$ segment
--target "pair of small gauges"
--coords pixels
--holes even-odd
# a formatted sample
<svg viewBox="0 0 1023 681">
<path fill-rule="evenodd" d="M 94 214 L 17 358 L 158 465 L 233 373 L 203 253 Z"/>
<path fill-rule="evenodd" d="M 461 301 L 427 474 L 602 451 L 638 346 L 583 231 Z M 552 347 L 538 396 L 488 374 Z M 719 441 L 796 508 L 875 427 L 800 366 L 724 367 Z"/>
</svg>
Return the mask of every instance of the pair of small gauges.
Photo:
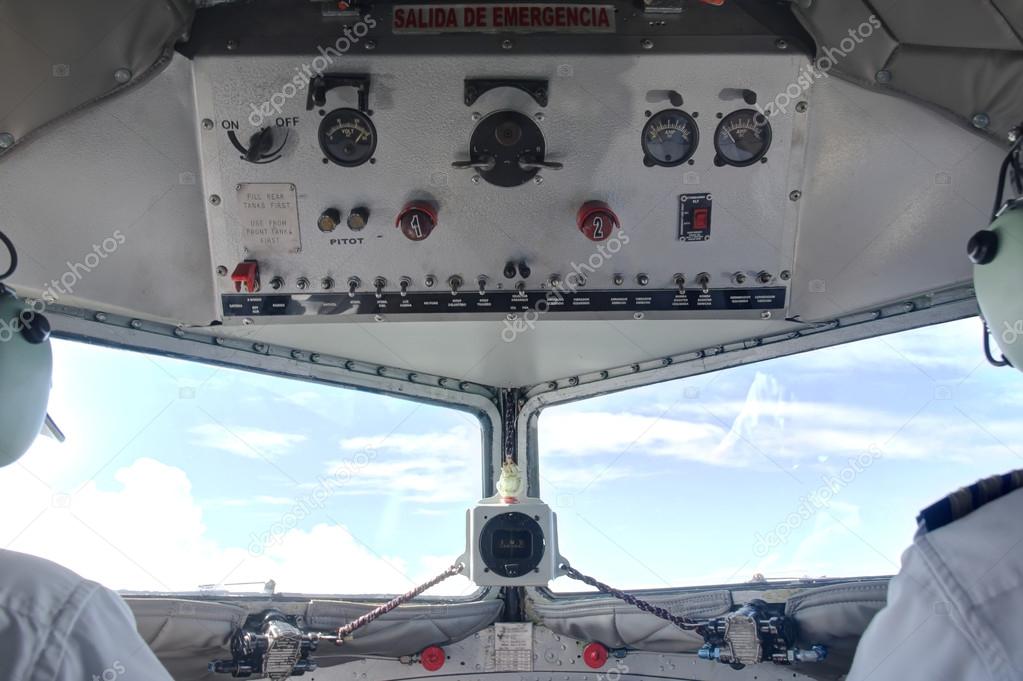
<svg viewBox="0 0 1023 681">
<path fill-rule="evenodd" d="M 642 146 L 645 166 L 675 167 L 691 160 L 699 145 L 699 128 L 694 116 L 679 109 L 666 109 L 651 115 L 642 129 Z M 772 134 L 770 123 L 763 114 L 753 109 L 741 109 L 721 117 L 714 134 L 715 164 L 742 167 L 766 160 L 766 154 L 771 144 Z"/>
</svg>

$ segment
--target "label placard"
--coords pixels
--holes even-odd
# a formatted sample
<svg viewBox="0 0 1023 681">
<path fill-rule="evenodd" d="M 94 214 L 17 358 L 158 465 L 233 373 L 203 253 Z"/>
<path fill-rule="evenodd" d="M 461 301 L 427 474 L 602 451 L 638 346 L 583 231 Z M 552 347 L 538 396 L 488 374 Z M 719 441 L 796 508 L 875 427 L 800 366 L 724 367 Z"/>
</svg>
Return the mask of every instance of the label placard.
<svg viewBox="0 0 1023 681">
<path fill-rule="evenodd" d="M 301 249 L 296 189 L 293 183 L 242 183 L 237 186 L 238 217 L 241 230 L 242 244 L 249 255 L 265 255 L 283 253 L 298 253 Z"/>
<path fill-rule="evenodd" d="M 493 624 L 494 650 L 493 661 L 488 660 L 487 671 L 508 672 L 531 672 L 533 668 L 533 631 L 531 622 L 519 623 L 499 623 Z"/>
<path fill-rule="evenodd" d="M 615 29 L 615 13 L 612 5 L 565 4 L 463 4 L 459 5 L 395 5 L 392 16 L 392 31 L 396 34 L 428 34 L 462 32 L 477 32 L 492 33 L 501 32 L 524 33 L 545 32 L 568 33 L 613 33 Z"/>
</svg>

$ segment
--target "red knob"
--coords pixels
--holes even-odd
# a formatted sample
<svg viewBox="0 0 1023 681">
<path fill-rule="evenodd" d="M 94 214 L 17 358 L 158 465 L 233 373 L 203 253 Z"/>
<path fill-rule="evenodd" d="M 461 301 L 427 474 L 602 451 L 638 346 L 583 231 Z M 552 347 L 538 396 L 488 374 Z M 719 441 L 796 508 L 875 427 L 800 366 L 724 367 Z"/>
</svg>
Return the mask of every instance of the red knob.
<svg viewBox="0 0 1023 681">
<path fill-rule="evenodd" d="M 427 238 L 437 225 L 437 212 L 435 208 L 426 202 L 410 202 L 400 211 L 396 220 L 396 225 L 408 239 L 415 241 L 421 241 Z"/>
<path fill-rule="evenodd" d="M 584 647 L 583 654 L 583 660 L 587 666 L 594 669 L 598 669 L 604 666 L 608 659 L 608 649 L 602 644 L 598 642 L 591 642 Z"/>
<path fill-rule="evenodd" d="M 588 201 L 581 206 L 577 214 L 577 225 L 580 231 L 589 239 L 593 241 L 603 241 L 609 238 L 614 228 L 621 227 L 617 216 L 606 203 L 599 201 Z"/>
<path fill-rule="evenodd" d="M 446 656 L 443 649 L 437 646 L 429 646 L 420 653 L 420 662 L 424 669 L 431 672 L 437 671 L 442 668 L 445 662 Z"/>
</svg>

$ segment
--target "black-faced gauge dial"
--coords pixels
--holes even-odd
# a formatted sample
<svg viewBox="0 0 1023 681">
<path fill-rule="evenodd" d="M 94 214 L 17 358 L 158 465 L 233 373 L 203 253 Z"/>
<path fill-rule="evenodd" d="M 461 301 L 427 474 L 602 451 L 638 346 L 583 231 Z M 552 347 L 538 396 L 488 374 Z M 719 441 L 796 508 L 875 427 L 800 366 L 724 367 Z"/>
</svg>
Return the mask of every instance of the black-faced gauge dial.
<svg viewBox="0 0 1023 681">
<path fill-rule="evenodd" d="M 738 167 L 748 166 L 761 160 L 769 149 L 772 138 L 772 132 L 770 124 L 764 115 L 752 109 L 742 109 L 730 113 L 721 120 L 715 132 L 714 145 L 719 163 Z"/>
<path fill-rule="evenodd" d="M 699 141 L 699 130 L 693 117 L 686 112 L 676 109 L 667 109 L 652 115 L 643 127 L 641 143 L 644 154 L 644 163 L 649 166 L 673 167 L 688 161 L 696 151 Z"/>
<path fill-rule="evenodd" d="M 377 135 L 375 127 L 367 115 L 355 109 L 347 108 L 340 108 L 328 112 L 321 121 L 318 132 L 318 138 L 321 149 L 326 158 L 336 164 L 346 167 L 354 167 L 364 164 L 372 158 L 377 144 Z"/>
</svg>

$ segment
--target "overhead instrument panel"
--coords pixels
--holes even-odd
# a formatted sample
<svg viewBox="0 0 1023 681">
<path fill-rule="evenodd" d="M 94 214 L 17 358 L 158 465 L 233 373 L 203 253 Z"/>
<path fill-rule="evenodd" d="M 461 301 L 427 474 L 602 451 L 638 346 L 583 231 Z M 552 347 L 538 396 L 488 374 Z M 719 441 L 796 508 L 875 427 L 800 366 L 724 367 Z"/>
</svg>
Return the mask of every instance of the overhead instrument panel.
<svg viewBox="0 0 1023 681">
<path fill-rule="evenodd" d="M 758 54 L 660 54 L 636 44 L 636 53 L 516 53 L 515 42 L 487 35 L 492 47 L 459 56 L 456 36 L 445 36 L 448 55 L 424 49 L 402 53 L 415 39 L 384 32 L 370 51 L 361 46 L 327 62 L 314 44 L 305 53 L 270 56 L 198 52 L 194 61 L 203 179 L 222 312 L 225 322 L 563 318 L 780 318 L 789 302 L 808 110 L 804 104 L 772 113 L 765 107 L 796 80 L 807 58 L 771 43 Z M 313 76 L 305 87 L 295 75 L 309 68 Z"/>
</svg>

